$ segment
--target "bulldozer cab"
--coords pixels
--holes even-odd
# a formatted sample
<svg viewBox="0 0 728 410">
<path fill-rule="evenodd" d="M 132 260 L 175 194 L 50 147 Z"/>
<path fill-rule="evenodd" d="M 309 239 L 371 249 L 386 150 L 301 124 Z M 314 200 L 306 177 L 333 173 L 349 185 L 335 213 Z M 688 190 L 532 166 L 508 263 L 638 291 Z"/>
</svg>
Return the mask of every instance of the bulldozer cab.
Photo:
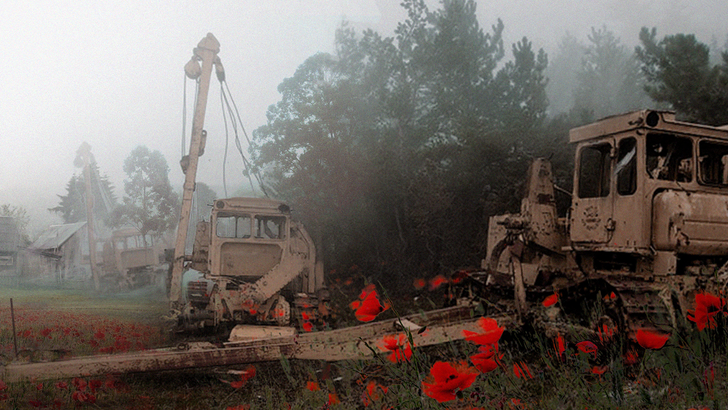
<svg viewBox="0 0 728 410">
<path fill-rule="evenodd" d="M 712 251 L 697 246 L 697 241 L 722 248 L 728 239 L 728 218 L 714 211 L 718 208 L 725 208 L 728 191 L 728 130 L 676 121 L 672 112 L 639 111 L 604 119 L 596 123 L 571 130 L 569 141 L 576 144 L 574 191 L 570 220 L 570 239 L 575 250 L 584 251 L 609 251 L 642 255 L 653 254 L 655 249 L 696 254 Z"/>
</svg>

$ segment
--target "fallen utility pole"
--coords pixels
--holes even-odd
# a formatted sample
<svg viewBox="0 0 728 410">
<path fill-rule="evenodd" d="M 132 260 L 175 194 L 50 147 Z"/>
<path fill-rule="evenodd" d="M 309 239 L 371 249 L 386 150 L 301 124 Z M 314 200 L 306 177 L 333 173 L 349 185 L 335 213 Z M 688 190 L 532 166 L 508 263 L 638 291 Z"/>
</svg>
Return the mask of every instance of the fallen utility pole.
<svg viewBox="0 0 728 410">
<path fill-rule="evenodd" d="M 177 347 L 122 354 L 100 355 L 81 357 L 42 363 L 10 363 L 1 370 L 0 379 L 9 382 L 28 380 L 48 380 L 81 376 L 90 377 L 112 374 L 138 373 L 236 365 L 279 360 L 283 358 L 293 359 L 334 361 L 364 359 L 372 356 L 374 352 L 386 353 L 377 346 L 385 335 L 409 332 L 416 348 L 464 339 L 463 330 L 481 332 L 477 324 L 478 317 L 473 317 L 471 307 L 453 307 L 412 315 L 398 319 L 392 319 L 335 330 L 297 334 L 290 336 L 265 338 L 241 342 L 226 343 L 221 346 L 205 342 L 181 344 Z M 510 326 L 510 319 L 505 316 L 497 319 L 502 326 Z"/>
</svg>

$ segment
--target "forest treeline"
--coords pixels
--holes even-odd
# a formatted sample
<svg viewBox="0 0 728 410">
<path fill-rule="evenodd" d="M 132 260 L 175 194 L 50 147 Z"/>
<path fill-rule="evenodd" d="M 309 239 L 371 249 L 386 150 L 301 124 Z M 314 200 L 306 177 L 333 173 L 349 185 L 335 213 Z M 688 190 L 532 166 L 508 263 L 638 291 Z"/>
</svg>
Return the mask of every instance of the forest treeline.
<svg viewBox="0 0 728 410">
<path fill-rule="evenodd" d="M 474 0 L 445 0 L 437 10 L 430 10 L 422 0 L 404 0 L 407 18 L 398 24 L 394 36 L 387 38 L 374 31 L 357 32 L 344 24 L 337 32 L 334 52 L 313 55 L 300 64 L 294 75 L 279 84 L 281 100 L 267 111 L 267 124 L 255 130 L 250 151 L 253 163 L 274 196 L 289 202 L 316 241 L 332 276 L 353 275 L 383 283 L 388 290 L 409 289 L 414 277 L 429 277 L 463 267 L 478 266 L 485 253 L 488 216 L 518 211 L 527 167 L 533 157 L 550 157 L 556 172 L 556 184 L 571 189 L 572 152 L 567 143 L 568 129 L 605 116 L 641 108 L 674 109 L 680 119 L 715 125 L 728 123 L 728 54 L 712 50 L 689 33 L 659 37 L 656 29 L 642 28 L 637 49 L 629 49 L 607 28 L 593 28 L 585 43 L 567 34 L 551 62 L 527 37 L 507 47 L 503 40 L 504 23 L 498 19 L 488 30 L 478 24 Z"/>
</svg>

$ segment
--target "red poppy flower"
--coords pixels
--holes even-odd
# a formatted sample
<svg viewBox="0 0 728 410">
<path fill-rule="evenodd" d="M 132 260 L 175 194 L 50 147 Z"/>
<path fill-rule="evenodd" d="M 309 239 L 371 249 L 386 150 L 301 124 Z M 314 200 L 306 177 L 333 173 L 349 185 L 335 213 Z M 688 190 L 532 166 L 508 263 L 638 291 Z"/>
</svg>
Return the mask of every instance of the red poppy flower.
<svg viewBox="0 0 728 410">
<path fill-rule="evenodd" d="M 240 372 L 240 380 L 230 383 L 231 387 L 236 389 L 240 388 L 250 379 L 255 376 L 256 372 L 256 368 L 251 365 L 244 370 Z"/>
<path fill-rule="evenodd" d="M 639 355 L 634 350 L 630 350 L 624 354 L 623 359 L 623 363 L 626 365 L 633 365 L 639 363 Z"/>
<path fill-rule="evenodd" d="M 369 284 L 363 288 L 359 296 L 359 300 L 364 300 L 370 293 L 375 292 L 376 288 L 376 284 Z"/>
<path fill-rule="evenodd" d="M 72 381 L 72 383 L 76 388 L 76 389 L 80 391 L 84 391 L 86 389 L 87 383 L 85 379 L 78 378 L 74 378 Z"/>
<path fill-rule="evenodd" d="M 307 332 L 311 332 L 313 329 L 313 324 L 309 321 L 304 321 L 302 325 L 303 330 Z"/>
<path fill-rule="evenodd" d="M 596 345 L 593 343 L 589 341 L 583 341 L 576 344 L 577 348 L 581 351 L 588 354 L 592 354 L 596 360 L 596 358 L 598 349 Z"/>
<path fill-rule="evenodd" d="M 457 392 L 470 387 L 477 377 L 477 370 L 469 366 L 464 361 L 454 365 L 446 362 L 439 361 L 434 364 L 430 370 L 430 375 L 422 383 L 422 387 L 425 394 L 430 397 L 441 403 L 447 401 L 455 399 Z"/>
<path fill-rule="evenodd" d="M 320 388 L 317 382 L 309 381 L 308 380 L 306 388 L 311 391 L 316 391 L 320 390 Z"/>
<path fill-rule="evenodd" d="M 439 276 L 434 277 L 430 282 L 429 290 L 431 291 L 435 290 L 444 284 L 448 283 L 448 280 L 444 277 L 441 275 L 437 275 Z"/>
<path fill-rule="evenodd" d="M 593 366 L 590 371 L 591 371 L 592 374 L 598 375 L 600 380 L 601 380 L 602 373 L 603 374 L 609 370 L 609 367 L 607 366 Z"/>
<path fill-rule="evenodd" d="M 335 393 L 329 393 L 328 398 L 329 396 L 327 404 L 330 405 L 328 406 L 340 403 L 340 401 L 338 397 Z"/>
<path fill-rule="evenodd" d="M 451 279 L 451 283 L 455 284 L 459 284 L 461 282 L 466 278 L 469 276 L 469 271 L 465 270 L 459 270 L 452 275 Z"/>
<path fill-rule="evenodd" d="M 564 355 L 566 348 L 566 343 L 562 335 L 558 334 L 558 335 L 554 341 L 554 348 L 558 356 L 561 357 Z"/>
<path fill-rule="evenodd" d="M 671 334 L 659 334 L 648 330 L 638 329 L 636 335 L 636 340 L 643 348 L 656 350 L 661 349 L 669 338 Z"/>
<path fill-rule="evenodd" d="M 487 373 L 494 370 L 498 367 L 498 362 L 494 359 L 495 351 L 492 345 L 486 345 L 479 347 L 479 353 L 472 356 L 470 356 L 470 360 L 481 373 Z"/>
<path fill-rule="evenodd" d="M 491 318 L 481 317 L 478 321 L 478 326 L 484 331 L 481 333 L 477 333 L 463 329 L 463 334 L 467 340 L 479 345 L 492 344 L 496 343 L 501 337 L 505 329 L 504 327 L 499 327 L 497 321 Z"/>
<path fill-rule="evenodd" d="M 555 293 L 546 298 L 542 303 L 544 307 L 549 307 L 555 305 L 558 300 L 558 295 L 559 294 Z"/>
<path fill-rule="evenodd" d="M 695 310 L 688 310 L 688 319 L 696 323 L 699 331 L 701 331 L 707 327 L 711 329 L 715 328 L 717 325 L 715 317 L 718 312 L 722 311 L 726 304 L 725 299 L 709 294 L 702 292 L 696 294 L 695 299 Z"/>
<path fill-rule="evenodd" d="M 74 391 L 72 395 L 72 399 L 77 402 L 82 403 L 88 403 L 92 404 L 96 402 L 96 397 L 92 394 L 88 394 L 84 392 L 80 391 Z"/>
<path fill-rule="evenodd" d="M 424 279 L 420 278 L 419 279 L 415 279 L 413 283 L 414 288 L 418 290 L 422 289 L 426 286 L 426 282 Z"/>
<path fill-rule="evenodd" d="M 362 400 L 365 407 L 367 407 L 382 398 L 385 393 L 386 395 L 388 388 L 379 384 L 373 380 L 370 380 L 368 383 L 362 396 Z"/>
<path fill-rule="evenodd" d="M 598 328 L 598 335 L 601 343 L 604 343 L 608 341 L 617 333 L 617 327 L 609 328 L 607 324 L 603 324 L 602 327 Z"/>
<path fill-rule="evenodd" d="M 525 362 L 521 362 L 520 365 L 516 363 L 514 363 L 513 370 L 516 377 L 521 378 L 527 378 L 527 377 L 532 379 L 534 378 Z"/>
<path fill-rule="evenodd" d="M 365 322 L 373 321 L 377 315 L 388 309 L 389 306 L 382 305 L 377 297 L 376 289 L 367 294 L 360 304 L 358 304 L 355 313 L 356 318 L 360 321 Z"/>
<path fill-rule="evenodd" d="M 412 355 L 412 347 L 405 334 L 400 334 L 399 336 L 391 335 L 384 336 L 379 346 L 381 350 L 387 351 L 391 352 L 387 359 L 395 364 L 396 363 L 409 360 Z"/>
</svg>

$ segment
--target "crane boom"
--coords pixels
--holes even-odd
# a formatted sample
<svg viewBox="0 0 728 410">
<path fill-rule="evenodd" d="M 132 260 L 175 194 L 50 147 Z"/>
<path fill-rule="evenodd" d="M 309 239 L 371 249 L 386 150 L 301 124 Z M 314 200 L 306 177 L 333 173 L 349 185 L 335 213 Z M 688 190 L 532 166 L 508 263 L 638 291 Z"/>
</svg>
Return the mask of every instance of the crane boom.
<svg viewBox="0 0 728 410">
<path fill-rule="evenodd" d="M 193 51 L 192 59 L 185 65 L 185 73 L 189 78 L 198 79 L 199 84 L 197 100 L 193 120 L 189 155 L 183 159 L 184 164 L 185 182 L 183 186 L 183 196 L 175 246 L 172 273 L 169 296 L 170 304 L 174 307 L 178 306 L 181 298 L 181 282 L 185 258 L 185 247 L 192 203 L 192 196 L 195 189 L 195 184 L 198 160 L 204 145 L 204 133 L 203 129 L 208 93 L 213 65 L 215 65 L 218 72 L 223 72 L 218 55 L 220 45 L 218 40 L 209 32 Z"/>
</svg>

